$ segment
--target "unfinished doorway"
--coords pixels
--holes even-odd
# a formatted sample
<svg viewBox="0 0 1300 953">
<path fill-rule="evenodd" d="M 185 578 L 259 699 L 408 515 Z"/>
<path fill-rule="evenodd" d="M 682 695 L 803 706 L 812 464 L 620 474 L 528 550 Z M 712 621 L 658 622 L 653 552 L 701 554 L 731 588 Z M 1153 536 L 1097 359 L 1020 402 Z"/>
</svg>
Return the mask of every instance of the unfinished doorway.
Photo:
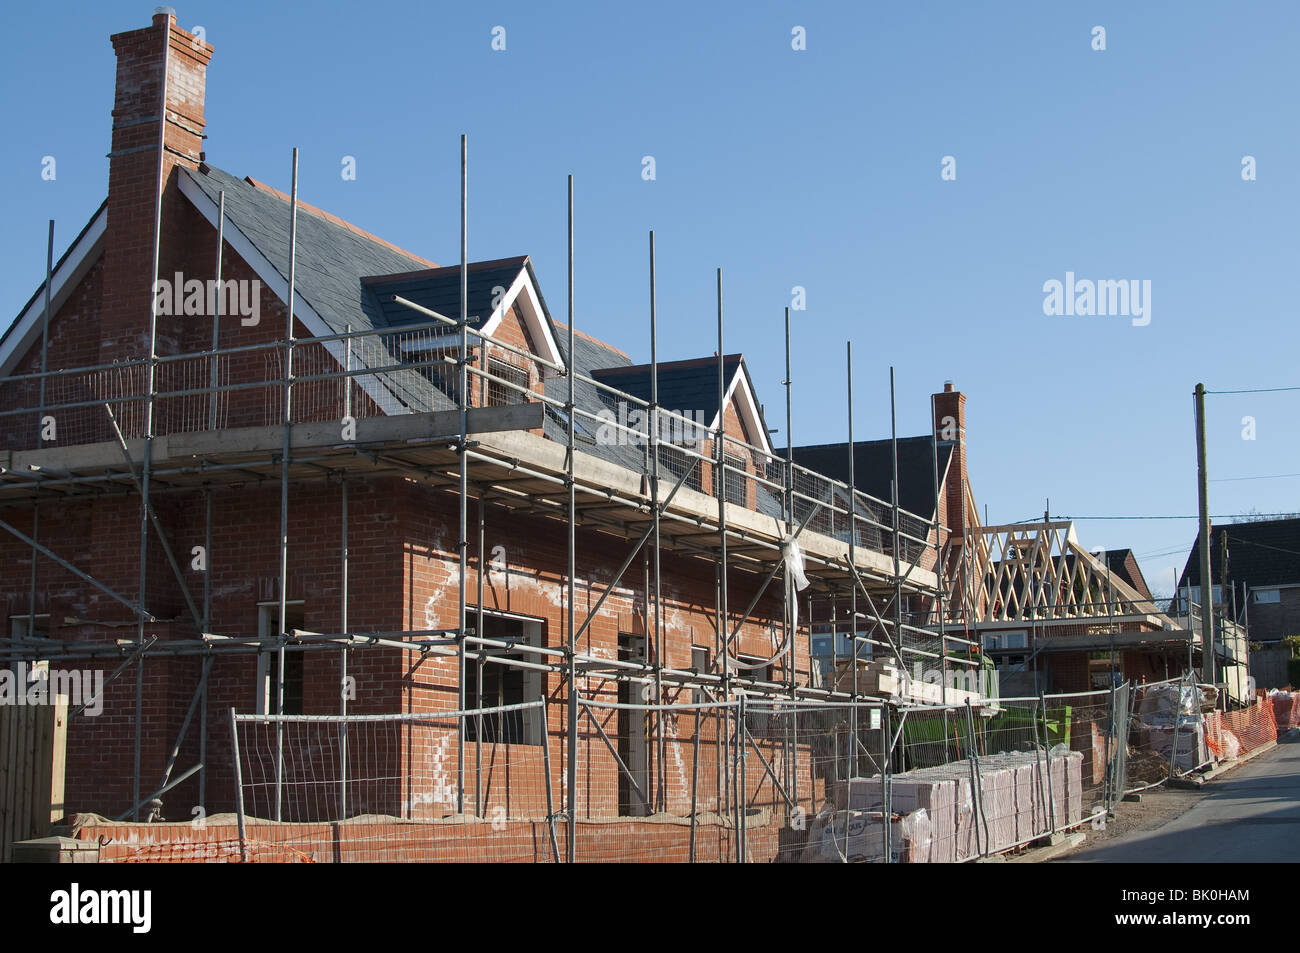
<svg viewBox="0 0 1300 953">
<path fill-rule="evenodd" d="M 619 756 L 629 770 L 618 772 L 618 811 L 620 815 L 645 816 L 650 812 L 642 796 L 649 798 L 648 782 L 649 774 L 648 713 L 641 710 L 619 709 L 617 747 Z M 619 661 L 640 662 L 645 660 L 645 640 L 643 636 L 620 634 L 618 651 Z M 621 704 L 643 704 L 640 682 L 619 681 L 618 699 Z"/>
</svg>

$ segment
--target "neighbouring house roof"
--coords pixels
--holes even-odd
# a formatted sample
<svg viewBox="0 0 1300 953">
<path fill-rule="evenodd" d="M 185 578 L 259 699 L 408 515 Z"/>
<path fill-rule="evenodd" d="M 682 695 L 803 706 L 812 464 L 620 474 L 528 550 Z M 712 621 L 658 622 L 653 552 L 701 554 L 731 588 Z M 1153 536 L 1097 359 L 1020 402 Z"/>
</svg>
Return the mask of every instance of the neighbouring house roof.
<svg viewBox="0 0 1300 953">
<path fill-rule="evenodd" d="M 935 441 L 930 435 L 897 439 L 900 509 L 931 520 L 935 511 Z M 857 489 L 882 501 L 891 502 L 891 484 L 893 479 L 892 440 L 855 441 L 853 452 L 854 479 Z M 796 464 L 847 483 L 849 474 L 848 443 L 794 447 L 793 458 Z M 947 441 L 937 441 L 938 478 L 941 484 L 945 479 L 954 444 Z M 785 455 L 782 449 L 777 455 Z"/>
<path fill-rule="evenodd" d="M 1226 532 L 1228 545 L 1227 577 L 1229 584 L 1240 587 L 1242 583 L 1251 588 L 1300 584 L 1300 517 L 1226 524 L 1212 526 L 1210 537 L 1211 576 L 1217 581 L 1220 576 L 1222 534 Z M 1193 544 L 1179 582 L 1179 587 L 1201 585 L 1199 550 L 1200 534 Z"/>
<path fill-rule="evenodd" d="M 1151 599 L 1152 595 L 1138 564 L 1135 555 L 1130 548 L 1114 550 L 1106 550 L 1105 555 L 1106 562 L 1112 573 L 1122 579 L 1130 586 L 1147 599 Z"/>
</svg>

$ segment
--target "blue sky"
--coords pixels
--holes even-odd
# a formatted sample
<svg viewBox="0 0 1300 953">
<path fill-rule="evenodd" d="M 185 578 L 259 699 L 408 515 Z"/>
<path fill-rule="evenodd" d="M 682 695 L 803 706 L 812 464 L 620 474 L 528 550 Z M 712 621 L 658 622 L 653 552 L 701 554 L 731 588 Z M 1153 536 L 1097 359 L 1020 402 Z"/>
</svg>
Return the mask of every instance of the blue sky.
<svg viewBox="0 0 1300 953">
<path fill-rule="evenodd" d="M 180 26 L 202 26 L 216 50 L 207 86 L 208 161 L 288 190 L 291 147 L 301 148 L 301 198 L 442 264 L 458 261 L 458 135 L 470 135 L 471 258 L 531 254 L 553 314 L 565 316 L 565 175 L 577 179 L 577 326 L 648 360 L 647 230 L 657 230 L 662 359 L 714 353 L 714 268 L 723 267 L 728 350 L 744 352 L 772 424 L 784 426 L 782 313 L 796 284 L 807 288 L 807 310 L 793 313 L 795 441 L 812 443 L 845 439 L 845 340 L 854 341 L 857 436 L 888 436 L 888 367 L 897 367 L 900 435 L 927 431 L 930 394 L 950 378 L 967 394 L 972 486 L 995 523 L 1033 518 L 1050 498 L 1053 514 L 1084 517 L 1186 515 L 1196 513 L 1192 387 L 1202 379 L 1211 390 L 1300 385 L 1295 281 L 1300 135 L 1294 117 L 1300 6 L 1293 3 L 792 3 L 605 5 L 220 2 L 177 5 Z M 56 218 L 60 253 L 105 196 L 114 70 L 109 34 L 148 25 L 149 4 L 65 2 L 6 6 L 0 86 L 8 135 L 1 155 L 0 310 L 14 316 L 43 276 L 46 220 Z M 1300 473 L 1300 392 L 1211 397 L 1209 402 L 1212 513 L 1296 511 L 1300 477 L 1241 479 Z M 1085 545 L 1135 549 L 1154 589 L 1168 591 L 1195 533 L 1194 520 L 1083 520 L 1078 529 Z M 1123 316 L 1044 316 L 1044 281 L 1080 278 L 1151 281 L 1151 324 L 1140 328 Z M 41 181 L 41 158 L 57 158 L 57 180 Z M 941 157 L 956 158 L 956 181 L 940 180 Z M 342 156 L 356 156 L 357 180 L 341 179 Z M 791 50 L 792 27 L 806 28 L 807 50 Z M 506 51 L 491 50 L 493 26 L 506 28 Z M 1245 155 L 1256 157 L 1257 180 L 1241 180 Z M 1106 51 L 1093 51 L 1091 30 L 1106 27 Z M 644 155 L 655 157 L 657 179 L 642 180 Z M 1256 439 L 1242 440 L 1244 416 L 1255 418 Z"/>
</svg>

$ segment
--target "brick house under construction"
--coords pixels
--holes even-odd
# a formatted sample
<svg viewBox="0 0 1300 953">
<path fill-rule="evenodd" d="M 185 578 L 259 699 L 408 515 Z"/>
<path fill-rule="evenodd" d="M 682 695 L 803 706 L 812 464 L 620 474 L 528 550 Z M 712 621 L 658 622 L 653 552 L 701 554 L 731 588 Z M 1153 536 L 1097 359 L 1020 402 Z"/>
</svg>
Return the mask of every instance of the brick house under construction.
<svg viewBox="0 0 1300 953">
<path fill-rule="evenodd" d="M 9 618 L 7 661 L 114 671 L 99 716 L 73 715 L 68 728 L 66 810 L 148 818 L 156 790 L 169 819 L 233 807 L 229 711 L 295 714 L 441 712 L 544 699 L 546 706 L 466 725 L 461 770 L 503 749 L 552 745 L 546 779 L 555 799 L 513 783 L 424 806 L 427 816 L 485 811 L 507 797 L 511 815 L 568 811 L 563 772 L 574 735 L 578 817 L 691 812 L 691 789 L 671 746 L 692 740 L 682 724 L 634 702 L 836 697 L 810 655 L 811 624 L 870 600 L 899 645 L 955 648 L 927 631 L 946 565 L 961 561 L 949 528 L 978 523 L 965 471 L 964 397 L 950 387 L 934 397 L 934 418 L 962 421 L 954 440 L 904 440 L 904 478 L 924 485 L 890 503 L 879 454 L 856 474 L 853 494 L 839 469 L 818 468 L 816 448 L 775 449 L 742 356 L 635 365 L 626 353 L 555 322 L 527 256 L 442 268 L 263 184 L 209 166 L 203 151 L 205 74 L 213 50 L 160 13 L 149 27 L 112 37 L 118 60 L 107 198 L 0 340 L 0 594 Z M 349 811 L 414 816 L 410 790 L 360 787 Z M 376 770 L 399 777 L 436 755 L 411 737 Z M 779 761 L 747 767 L 748 796 L 772 799 Z M 571 688 L 606 706 L 575 720 Z M 810 588 L 795 589 L 800 566 Z"/>
</svg>

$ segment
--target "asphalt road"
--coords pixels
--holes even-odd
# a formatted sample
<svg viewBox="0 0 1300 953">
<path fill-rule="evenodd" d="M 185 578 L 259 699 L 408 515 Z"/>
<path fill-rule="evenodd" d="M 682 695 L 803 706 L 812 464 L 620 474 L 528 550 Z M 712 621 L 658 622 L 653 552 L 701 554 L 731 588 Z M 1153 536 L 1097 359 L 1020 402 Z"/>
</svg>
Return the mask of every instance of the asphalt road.
<svg viewBox="0 0 1300 953">
<path fill-rule="evenodd" d="M 1139 862 L 1174 863 L 1233 862 L 1300 862 L 1300 738 L 1284 737 L 1277 748 L 1206 784 L 1204 797 L 1181 815 L 1152 830 L 1134 832 L 1091 849 L 1086 847 L 1068 858 L 1068 862 Z"/>
</svg>

